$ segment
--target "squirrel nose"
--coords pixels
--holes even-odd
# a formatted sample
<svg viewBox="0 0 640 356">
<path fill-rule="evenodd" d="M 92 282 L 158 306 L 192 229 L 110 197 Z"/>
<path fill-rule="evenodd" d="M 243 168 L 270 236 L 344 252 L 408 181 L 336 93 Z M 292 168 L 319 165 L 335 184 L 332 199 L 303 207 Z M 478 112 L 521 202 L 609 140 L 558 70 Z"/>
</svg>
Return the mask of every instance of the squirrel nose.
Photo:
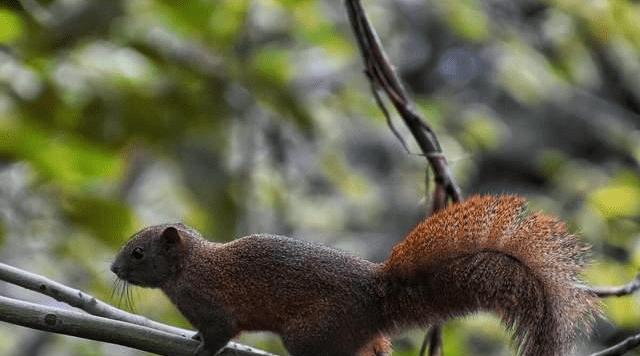
<svg viewBox="0 0 640 356">
<path fill-rule="evenodd" d="M 117 275 L 118 275 L 118 274 L 120 270 L 119 265 L 118 267 L 115 263 L 113 264 L 112 264 L 110 268 L 113 273 Z"/>
</svg>

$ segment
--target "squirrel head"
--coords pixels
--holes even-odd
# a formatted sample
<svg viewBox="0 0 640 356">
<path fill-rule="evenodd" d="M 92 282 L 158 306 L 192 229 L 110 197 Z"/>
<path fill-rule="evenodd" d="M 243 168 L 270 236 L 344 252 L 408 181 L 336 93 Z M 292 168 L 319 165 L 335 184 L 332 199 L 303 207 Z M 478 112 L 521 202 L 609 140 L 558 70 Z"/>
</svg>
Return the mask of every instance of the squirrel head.
<svg viewBox="0 0 640 356">
<path fill-rule="evenodd" d="M 185 246 L 195 232 L 181 223 L 150 226 L 135 234 L 125 245 L 118 254 L 111 266 L 111 270 L 118 278 L 135 285 L 152 288 L 157 288 L 177 274 L 184 258 Z"/>
</svg>

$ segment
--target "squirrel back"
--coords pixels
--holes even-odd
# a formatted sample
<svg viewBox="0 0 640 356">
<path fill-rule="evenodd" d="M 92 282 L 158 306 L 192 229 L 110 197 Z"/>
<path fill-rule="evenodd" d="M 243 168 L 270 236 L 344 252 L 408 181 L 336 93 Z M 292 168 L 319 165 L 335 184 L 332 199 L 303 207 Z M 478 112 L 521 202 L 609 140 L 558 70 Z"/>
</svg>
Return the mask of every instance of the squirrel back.
<svg viewBox="0 0 640 356">
<path fill-rule="evenodd" d="M 387 318 L 406 324 L 422 324 L 435 322 L 481 310 L 496 312 L 508 328 L 514 331 L 514 339 L 520 355 L 566 355 L 570 350 L 578 330 L 588 330 L 599 307 L 597 298 L 582 286 L 579 275 L 585 264 L 588 247 L 567 231 L 564 224 L 551 216 L 540 213 L 528 213 L 525 199 L 517 196 L 476 196 L 438 212 L 415 227 L 403 241 L 394 247 L 390 257 L 384 264 L 382 273 L 389 286 L 386 307 Z"/>
<path fill-rule="evenodd" d="M 513 196 L 476 196 L 441 211 L 419 224 L 393 251 L 387 262 L 376 264 L 328 247 L 272 235 L 254 235 L 223 244 L 208 242 L 195 231 L 181 224 L 155 225 L 139 232 L 123 248 L 112 265 L 112 270 L 120 278 L 142 287 L 160 288 L 199 331 L 203 341 L 197 355 L 213 354 L 242 330 L 265 330 L 279 333 L 288 352 L 296 356 L 385 356 L 391 353 L 387 335 L 404 327 L 428 325 L 477 311 L 494 311 L 513 331 L 519 354 L 529 356 L 560 356 L 570 352 L 578 328 L 587 329 L 598 308 L 597 299 L 580 285 L 579 274 L 585 262 L 586 249 L 557 219 L 538 213 L 527 213 L 525 199 Z"/>
</svg>

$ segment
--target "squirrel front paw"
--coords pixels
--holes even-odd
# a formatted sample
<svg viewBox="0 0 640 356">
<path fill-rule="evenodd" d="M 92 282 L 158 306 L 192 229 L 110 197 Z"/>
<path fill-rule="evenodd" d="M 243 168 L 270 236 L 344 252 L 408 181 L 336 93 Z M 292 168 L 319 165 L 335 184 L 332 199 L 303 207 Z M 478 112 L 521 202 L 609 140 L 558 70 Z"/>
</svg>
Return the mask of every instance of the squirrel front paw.
<svg viewBox="0 0 640 356">
<path fill-rule="evenodd" d="M 215 353 L 205 348 L 205 345 L 203 341 L 201 341 L 197 348 L 195 350 L 193 354 L 195 356 L 213 356 L 218 353 L 217 352 Z"/>
<path fill-rule="evenodd" d="M 195 350 L 193 354 L 195 356 L 211 356 L 220 355 L 224 349 L 224 348 L 219 349 L 221 350 L 213 351 L 207 349 L 200 333 L 198 333 L 193 336 L 192 335 L 192 339 L 200 341 L 199 345 L 198 346 Z"/>
</svg>

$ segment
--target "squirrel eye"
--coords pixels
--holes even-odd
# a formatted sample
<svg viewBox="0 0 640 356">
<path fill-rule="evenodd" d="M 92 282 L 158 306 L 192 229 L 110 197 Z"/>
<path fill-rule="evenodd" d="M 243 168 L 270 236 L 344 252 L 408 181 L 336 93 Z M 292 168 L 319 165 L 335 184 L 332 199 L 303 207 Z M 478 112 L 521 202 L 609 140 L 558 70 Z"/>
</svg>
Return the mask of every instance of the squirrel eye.
<svg viewBox="0 0 640 356">
<path fill-rule="evenodd" d="M 132 252 L 132 256 L 136 259 L 141 259 L 144 255 L 144 251 L 142 248 L 138 247 L 136 247 Z"/>
</svg>

